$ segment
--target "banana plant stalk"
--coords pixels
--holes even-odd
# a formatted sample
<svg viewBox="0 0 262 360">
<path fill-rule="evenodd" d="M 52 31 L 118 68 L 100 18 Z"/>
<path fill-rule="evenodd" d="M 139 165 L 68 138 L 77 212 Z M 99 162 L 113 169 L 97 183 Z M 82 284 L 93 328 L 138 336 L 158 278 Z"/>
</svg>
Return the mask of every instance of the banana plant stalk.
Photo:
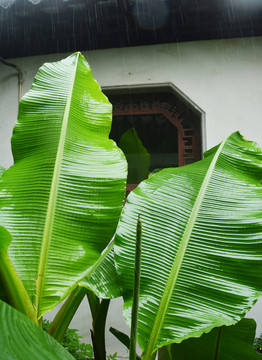
<svg viewBox="0 0 262 360">
<path fill-rule="evenodd" d="M 136 360 L 136 348 L 137 334 L 138 314 L 139 298 L 140 284 L 141 262 L 141 250 L 142 228 L 142 224 L 140 216 L 138 216 L 137 224 L 136 237 L 136 253 L 135 257 L 134 280 L 133 297 L 132 312 L 131 326 L 130 337 L 130 343 L 129 360 Z"/>
<path fill-rule="evenodd" d="M 62 342 L 66 331 L 74 315 L 85 295 L 88 290 L 83 287 L 78 286 L 70 295 L 65 302 L 58 312 L 53 321 L 49 329 L 48 333 L 55 338 L 58 342 Z"/>
<path fill-rule="evenodd" d="M 110 302 L 110 299 L 104 299 L 100 300 L 94 293 L 87 289 L 87 296 L 93 320 L 92 325 L 91 336 L 93 345 L 94 353 L 95 360 L 106 360 L 105 334 L 105 327 L 108 310 Z"/>
</svg>

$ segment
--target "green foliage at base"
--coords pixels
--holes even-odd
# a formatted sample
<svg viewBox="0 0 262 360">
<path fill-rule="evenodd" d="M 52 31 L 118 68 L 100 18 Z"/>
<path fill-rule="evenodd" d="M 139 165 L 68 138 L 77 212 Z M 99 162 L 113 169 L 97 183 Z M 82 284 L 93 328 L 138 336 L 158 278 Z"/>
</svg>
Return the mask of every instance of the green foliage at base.
<svg viewBox="0 0 262 360">
<path fill-rule="evenodd" d="M 76 360 L 85 359 L 94 359 L 94 353 L 92 345 L 84 343 L 79 342 L 83 337 L 78 334 L 79 330 L 75 329 L 67 329 L 66 333 L 65 333 L 63 341 L 62 340 L 61 344 Z M 51 324 L 48 320 L 44 319 L 43 322 L 43 327 L 41 328 L 47 332 Z M 113 353 L 115 354 L 110 354 L 107 356 L 107 360 L 116 360 L 117 358 L 117 352 Z"/>
<path fill-rule="evenodd" d="M 261 333 L 259 337 L 255 339 L 254 344 L 254 349 L 260 354 L 262 354 L 262 335 Z"/>
<path fill-rule="evenodd" d="M 66 349 L 74 358 L 78 360 L 87 358 L 92 359 L 94 358 L 93 347 L 89 344 L 84 343 L 80 343 L 80 339 L 83 337 L 78 334 L 78 329 L 67 329 L 63 340 L 61 344 L 62 345 L 63 345 Z M 49 321 L 44 319 L 43 322 L 43 330 L 48 331 L 48 330 L 50 326 L 51 325 Z"/>
</svg>

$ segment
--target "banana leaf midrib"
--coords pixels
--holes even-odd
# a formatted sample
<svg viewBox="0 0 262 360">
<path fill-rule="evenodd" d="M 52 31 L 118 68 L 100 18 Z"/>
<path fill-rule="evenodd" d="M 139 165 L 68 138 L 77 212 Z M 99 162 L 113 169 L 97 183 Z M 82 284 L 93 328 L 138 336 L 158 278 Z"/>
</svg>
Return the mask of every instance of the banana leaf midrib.
<svg viewBox="0 0 262 360">
<path fill-rule="evenodd" d="M 78 281 L 79 284 L 83 279 L 92 275 L 92 274 L 98 267 L 102 262 L 106 256 L 114 246 L 114 237 L 111 241 L 103 251 L 101 254 L 101 255 L 91 268 L 85 273 L 84 277 L 82 277 L 81 281 Z"/>
<path fill-rule="evenodd" d="M 95 271 L 102 262 L 106 256 L 114 246 L 114 240 L 112 240 L 95 263 L 82 275 L 80 279 L 79 279 L 70 286 L 63 294 L 63 295 L 55 305 L 59 304 L 59 303 L 67 298 L 77 286 L 88 288 L 87 286 L 86 286 L 82 283 L 85 279 L 90 277 Z"/>
<path fill-rule="evenodd" d="M 64 147 L 67 129 L 69 115 L 72 96 L 75 80 L 79 56 L 79 52 L 76 59 L 74 71 L 71 81 L 68 94 L 64 113 L 62 121 L 62 125 L 61 130 L 54 169 L 53 174 L 48 205 L 47 210 L 43 235 L 42 244 L 40 254 L 40 258 L 37 275 L 36 286 L 36 291 L 35 304 L 37 313 L 38 315 L 41 304 L 41 301 L 46 271 L 48 259 L 50 245 L 50 241 L 52 233 L 53 224 L 56 205 L 57 191 L 59 182 L 59 178 Z"/>
<path fill-rule="evenodd" d="M 151 333 L 146 350 L 142 356 L 143 360 L 151 359 L 152 355 L 155 350 L 155 346 L 157 341 L 168 306 L 171 297 L 175 287 L 176 283 L 191 235 L 198 213 L 208 185 L 217 161 L 220 154 L 228 138 L 226 138 L 220 145 L 215 155 L 212 160 L 208 170 L 205 176 L 191 212 L 191 215 L 186 225 L 184 233 L 182 238 L 168 279 L 166 283 L 166 286 L 163 292 L 163 296 L 160 302 Z"/>
</svg>

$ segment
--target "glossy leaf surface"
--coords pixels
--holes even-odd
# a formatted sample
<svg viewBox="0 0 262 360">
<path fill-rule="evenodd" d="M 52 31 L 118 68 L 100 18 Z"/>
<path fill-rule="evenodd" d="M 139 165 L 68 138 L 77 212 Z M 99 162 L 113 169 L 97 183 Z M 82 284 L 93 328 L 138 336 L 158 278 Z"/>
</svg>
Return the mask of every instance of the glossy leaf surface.
<svg viewBox="0 0 262 360">
<path fill-rule="evenodd" d="M 29 317 L 33 321 L 38 325 L 35 308 L 34 308 L 21 280 L 14 267 L 10 259 L 9 254 L 9 247 L 12 241 L 12 237 L 10 233 L 2 226 L 0 226 L 0 293 L 1 299 L 5 299 L 6 296 L 9 304 Z"/>
<path fill-rule="evenodd" d="M 116 298 L 121 296 L 121 292 L 118 278 L 115 266 L 114 259 L 114 251 L 113 247 L 114 245 L 113 240 L 104 251 L 98 261 L 94 266 L 89 277 L 85 277 L 80 283 L 79 285 L 87 288 L 91 290 L 100 298 L 105 299 L 109 299 Z"/>
<path fill-rule="evenodd" d="M 125 301 L 124 316 L 130 324 L 130 311 L 132 303 L 132 296 L 136 218 L 140 214 L 143 226 L 142 231 L 142 255 L 138 334 L 138 341 L 144 353 L 143 357 L 149 360 L 156 349 L 170 343 L 179 342 L 186 338 L 199 336 L 215 327 L 232 324 L 239 320 L 251 307 L 262 292 L 262 151 L 255 143 L 245 141 L 238 133 L 234 133 L 219 145 L 206 153 L 204 159 L 198 162 L 184 167 L 163 170 L 142 183 L 129 196 L 119 224 L 115 241 L 116 264 Z"/>
<path fill-rule="evenodd" d="M 10 306 L 1 301 L 0 302 L 0 343 L 1 359 L 8 360 L 73 360 L 74 358 L 65 349 L 65 348 L 25 316 Z"/>
<path fill-rule="evenodd" d="M 194 338 L 188 339 L 179 344 L 172 344 L 171 348 L 172 360 L 237 360 L 261 360 L 262 356 L 255 351 L 253 345 L 255 336 L 256 324 L 253 319 L 243 319 L 235 325 L 229 326 L 225 326 L 213 329 L 210 333 L 204 334 L 199 338 Z"/>
<path fill-rule="evenodd" d="M 91 70 L 84 57 L 77 53 L 57 63 L 46 64 L 39 70 L 29 93 L 25 95 L 20 104 L 18 119 L 13 132 L 12 147 L 15 164 L 3 174 L 0 189 L 0 224 L 6 227 L 14 237 L 10 249 L 10 257 L 28 292 L 40 316 L 51 309 L 71 292 L 90 271 L 113 236 L 124 199 L 126 176 L 126 162 L 122 152 L 108 136 L 111 128 L 111 105 L 101 91 L 99 86 L 92 76 Z"/>
</svg>

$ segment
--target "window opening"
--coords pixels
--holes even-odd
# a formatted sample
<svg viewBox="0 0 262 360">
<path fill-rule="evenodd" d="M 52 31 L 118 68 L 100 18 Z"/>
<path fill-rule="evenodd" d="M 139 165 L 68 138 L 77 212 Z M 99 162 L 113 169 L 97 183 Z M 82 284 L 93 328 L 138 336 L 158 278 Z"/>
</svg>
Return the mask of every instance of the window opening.
<svg viewBox="0 0 262 360">
<path fill-rule="evenodd" d="M 180 99 L 176 98 L 173 94 L 165 92 L 159 93 L 118 95 L 109 95 L 110 102 L 113 104 L 113 119 L 110 137 L 115 141 L 125 154 L 128 162 L 128 173 L 127 190 L 129 191 L 133 189 L 143 180 L 152 174 L 164 168 L 182 166 L 196 161 L 201 159 L 201 141 L 200 116 L 193 111 Z"/>
</svg>

